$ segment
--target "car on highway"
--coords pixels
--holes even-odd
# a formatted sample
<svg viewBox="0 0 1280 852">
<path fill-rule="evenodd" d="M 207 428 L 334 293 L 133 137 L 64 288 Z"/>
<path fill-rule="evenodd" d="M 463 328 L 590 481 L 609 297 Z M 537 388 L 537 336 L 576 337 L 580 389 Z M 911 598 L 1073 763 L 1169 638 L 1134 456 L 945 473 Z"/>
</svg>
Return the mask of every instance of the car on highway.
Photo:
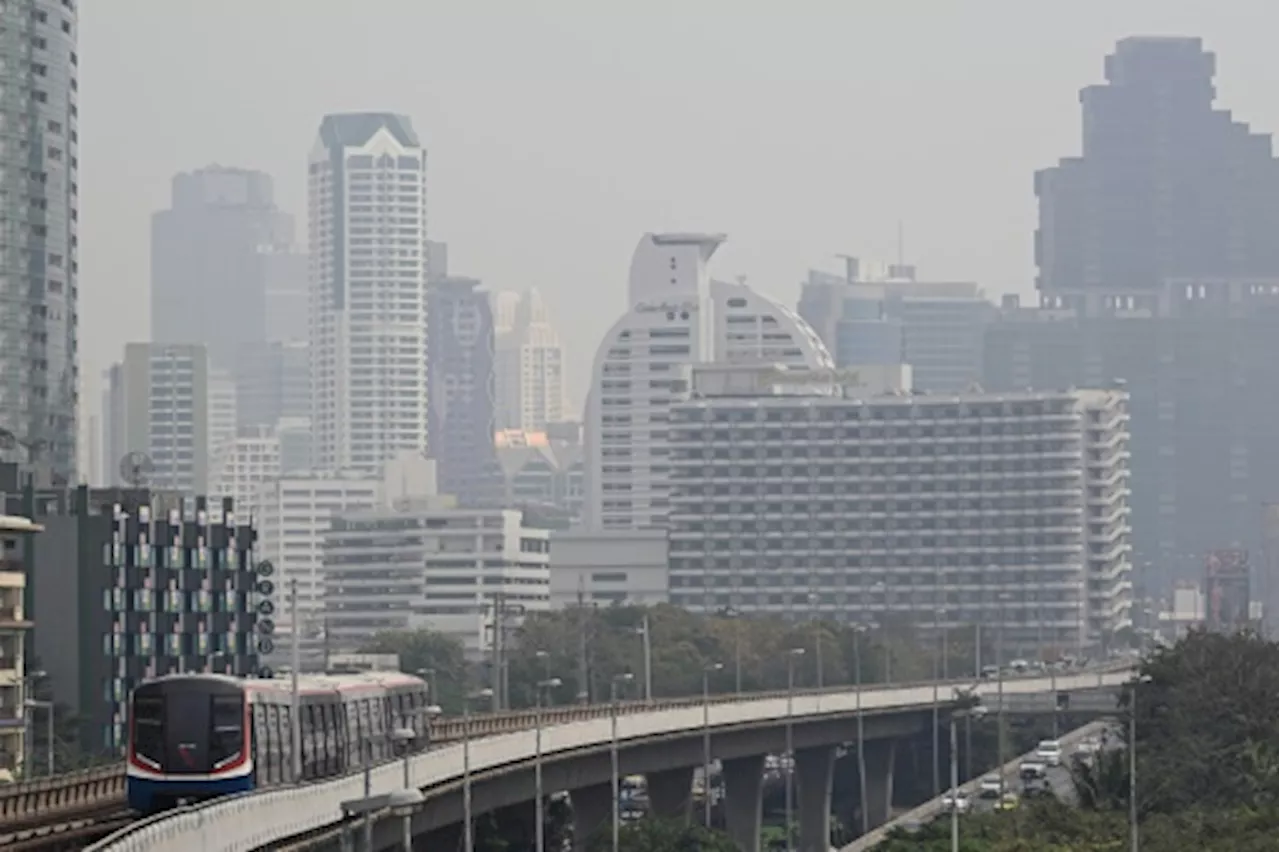
<svg viewBox="0 0 1280 852">
<path fill-rule="evenodd" d="M 1044 762 L 1047 766 L 1054 767 L 1060 766 L 1062 762 L 1062 748 L 1061 743 L 1057 740 L 1044 740 L 1039 743 L 1036 750 L 1036 755 L 1037 759 Z"/>
<path fill-rule="evenodd" d="M 950 793 L 945 794 L 942 799 L 943 808 L 948 812 L 954 810 L 960 813 L 967 813 L 971 808 L 971 801 L 965 792 L 958 792 L 954 796 Z"/>
<path fill-rule="evenodd" d="M 1018 795 L 1012 791 L 1008 791 L 1003 794 L 995 805 L 995 809 L 1002 811 L 1013 810 L 1018 808 L 1020 801 Z"/>
<path fill-rule="evenodd" d="M 1024 782 L 1044 779 L 1048 771 L 1048 766 L 1046 762 L 1039 760 L 1025 760 L 1020 763 L 1019 768 L 1019 776 Z"/>
<path fill-rule="evenodd" d="M 981 677 L 985 680 L 990 680 L 996 678 L 1000 673 L 1000 668 L 995 665 L 987 665 L 982 667 L 980 671 Z"/>
<path fill-rule="evenodd" d="M 985 799 L 992 799 L 999 798 L 1005 787 L 1003 780 L 999 774 L 990 774 L 985 776 L 980 780 L 979 787 L 979 797 Z"/>
</svg>

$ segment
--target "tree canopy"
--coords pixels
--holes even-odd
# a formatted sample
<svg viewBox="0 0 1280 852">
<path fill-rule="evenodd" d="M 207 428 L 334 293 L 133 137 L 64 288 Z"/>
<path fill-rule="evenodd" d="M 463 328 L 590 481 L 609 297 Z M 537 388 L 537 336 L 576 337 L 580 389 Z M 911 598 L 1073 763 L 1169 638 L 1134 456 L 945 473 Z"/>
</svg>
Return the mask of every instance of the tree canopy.
<svg viewBox="0 0 1280 852">
<path fill-rule="evenodd" d="M 1250 852 L 1275 849 L 1280 793 L 1276 761 L 1280 745 L 1275 713 L 1280 699 L 1276 644 L 1249 633 L 1224 635 L 1197 631 L 1146 659 L 1140 669 L 1141 681 L 1127 691 L 1122 702 L 1117 733 L 1127 745 L 1130 710 L 1135 708 L 1138 805 L 1143 848 L 1172 852 Z M 1055 800 L 1025 801 L 1016 820 L 1003 813 L 963 816 L 961 849 L 975 852 L 1111 852 L 1127 848 L 1129 792 L 1128 752 L 1121 749 L 1102 752 L 1092 764 L 1077 763 L 1072 770 L 1080 807 L 1075 809 Z M 880 849 L 884 852 L 949 850 L 949 820 L 940 819 L 914 833 L 896 831 Z"/>
<path fill-rule="evenodd" d="M 727 834 L 705 828 L 701 825 L 679 821 L 646 818 L 622 825 L 619 834 L 619 852 L 736 852 L 737 848 Z M 588 848 L 593 852 L 606 852 L 612 848 L 610 831 L 606 829 L 593 836 Z"/>
</svg>

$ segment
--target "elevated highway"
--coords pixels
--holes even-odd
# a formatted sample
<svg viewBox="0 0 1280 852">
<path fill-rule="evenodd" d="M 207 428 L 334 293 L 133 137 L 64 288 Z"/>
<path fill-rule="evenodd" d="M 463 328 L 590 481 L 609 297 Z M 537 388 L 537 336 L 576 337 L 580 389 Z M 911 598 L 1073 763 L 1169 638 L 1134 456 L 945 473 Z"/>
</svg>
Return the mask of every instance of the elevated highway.
<svg viewBox="0 0 1280 852">
<path fill-rule="evenodd" d="M 611 755 L 616 744 L 620 774 L 647 774 L 651 808 L 660 814 L 688 813 L 693 770 L 704 761 L 704 738 L 708 733 L 712 757 L 722 762 L 726 792 L 726 828 L 743 850 L 757 852 L 759 840 L 764 757 L 784 752 L 788 729 L 794 749 L 802 852 L 827 852 L 832 770 L 837 746 L 855 741 L 861 716 L 870 811 L 876 826 L 888 818 L 895 740 L 930 729 L 933 707 L 951 708 L 955 688 L 975 688 L 986 702 L 1000 689 L 995 681 L 958 680 L 853 689 L 847 686 L 828 689 L 713 696 L 706 705 L 698 698 L 560 708 L 545 712 L 541 739 L 545 791 L 568 790 L 574 806 L 576 836 L 581 841 L 608 823 L 611 811 Z M 305 848 L 338 848 L 343 826 L 341 803 L 365 797 L 363 779 L 358 774 L 325 782 L 214 801 L 136 823 L 90 848 L 104 852 L 236 852 L 283 847 L 306 838 Z M 533 770 L 536 746 L 532 712 L 492 718 L 489 731 L 473 730 L 469 745 L 474 815 L 529 803 L 534 799 Z M 462 818 L 463 745 L 454 743 L 409 758 L 410 785 L 423 790 L 427 801 L 411 818 L 413 836 L 424 838 L 424 848 L 453 848 Z M 1008 678 L 1002 683 L 1005 699 L 1115 688 L 1132 677 L 1132 665 L 1120 665 L 1067 675 Z M 371 795 L 388 794 L 405 787 L 399 762 L 376 767 L 371 773 Z M 375 848 L 390 848 L 400 840 L 400 826 L 385 820 L 376 826 Z"/>
</svg>

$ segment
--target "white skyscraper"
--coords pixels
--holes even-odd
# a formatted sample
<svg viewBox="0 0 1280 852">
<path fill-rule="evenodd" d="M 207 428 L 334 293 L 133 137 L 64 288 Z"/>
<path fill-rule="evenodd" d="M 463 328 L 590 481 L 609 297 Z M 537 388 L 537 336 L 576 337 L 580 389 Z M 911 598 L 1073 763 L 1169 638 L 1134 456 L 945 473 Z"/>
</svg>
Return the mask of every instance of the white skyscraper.
<svg viewBox="0 0 1280 852">
<path fill-rule="evenodd" d="M 705 265 L 725 235 L 683 234 L 646 234 L 633 253 L 628 289 L 629 310 L 606 334 L 596 353 L 585 416 L 586 488 L 584 522 L 594 529 L 632 529 L 663 528 L 667 525 L 669 480 L 668 420 L 671 404 L 684 391 L 691 365 L 717 360 L 766 363 L 811 369 L 831 368 L 832 359 L 812 328 L 791 310 L 755 294 L 743 284 L 710 283 Z"/>
<path fill-rule="evenodd" d="M 402 451 L 427 450 L 426 249 L 426 154 L 407 117 L 387 113 L 334 114 L 324 118 L 309 160 L 310 341 L 314 467 L 327 470 L 354 469 L 377 472 L 383 461 Z"/>
<path fill-rule="evenodd" d="M 510 292 L 496 293 L 492 300 L 495 306 L 495 329 L 501 320 L 508 322 L 506 330 L 498 333 L 496 341 L 495 368 L 496 424 L 499 429 L 518 429 L 531 432 L 544 431 L 548 422 L 558 422 L 565 419 L 565 355 L 559 336 L 550 322 L 538 291 L 532 289 L 518 296 L 513 306 Z M 510 315 L 505 321 L 501 319 L 505 311 Z"/>
</svg>

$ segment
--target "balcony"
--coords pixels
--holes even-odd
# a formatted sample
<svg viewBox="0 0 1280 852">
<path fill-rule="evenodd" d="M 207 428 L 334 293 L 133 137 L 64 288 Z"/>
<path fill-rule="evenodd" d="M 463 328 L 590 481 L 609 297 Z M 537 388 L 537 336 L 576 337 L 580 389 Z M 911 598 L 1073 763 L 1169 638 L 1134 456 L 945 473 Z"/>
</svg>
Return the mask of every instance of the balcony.
<svg viewBox="0 0 1280 852">
<path fill-rule="evenodd" d="M 21 608 L 17 606 L 6 606 L 0 605 L 0 630 L 16 630 L 29 629 L 33 626 L 33 622 L 23 617 Z"/>
</svg>

